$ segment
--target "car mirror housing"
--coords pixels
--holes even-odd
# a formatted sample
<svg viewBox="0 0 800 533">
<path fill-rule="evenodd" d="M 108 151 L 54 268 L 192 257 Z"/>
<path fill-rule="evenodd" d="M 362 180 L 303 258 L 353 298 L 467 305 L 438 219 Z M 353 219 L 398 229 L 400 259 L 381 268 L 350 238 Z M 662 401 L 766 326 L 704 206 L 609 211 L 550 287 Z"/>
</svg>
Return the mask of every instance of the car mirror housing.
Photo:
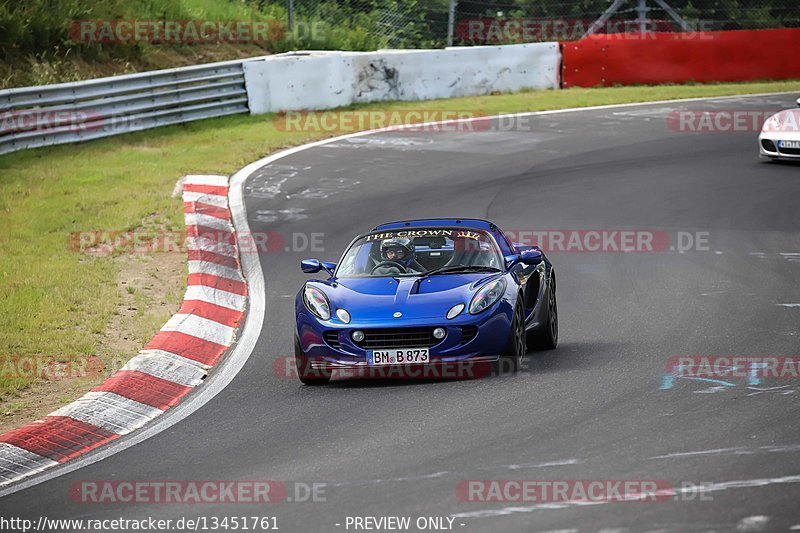
<svg viewBox="0 0 800 533">
<path fill-rule="evenodd" d="M 321 271 L 323 267 L 319 260 L 315 259 L 307 259 L 301 261 L 301 269 L 304 273 L 309 274 L 313 274 L 317 273 Z"/>
<path fill-rule="evenodd" d="M 541 250 L 532 249 L 530 250 L 526 250 L 521 252 L 520 257 L 520 262 L 530 266 L 534 266 L 540 264 L 543 260 L 543 256 Z"/>
<path fill-rule="evenodd" d="M 321 262 L 317 259 L 306 259 L 301 261 L 301 270 L 307 274 L 314 274 L 324 270 L 332 277 L 337 266 L 337 264 L 332 262 Z"/>
<path fill-rule="evenodd" d="M 543 253 L 538 249 L 534 248 L 532 249 L 522 250 L 519 254 L 509 255 L 504 257 L 507 270 L 520 263 L 530 266 L 535 266 L 540 264 L 543 260 Z"/>
</svg>

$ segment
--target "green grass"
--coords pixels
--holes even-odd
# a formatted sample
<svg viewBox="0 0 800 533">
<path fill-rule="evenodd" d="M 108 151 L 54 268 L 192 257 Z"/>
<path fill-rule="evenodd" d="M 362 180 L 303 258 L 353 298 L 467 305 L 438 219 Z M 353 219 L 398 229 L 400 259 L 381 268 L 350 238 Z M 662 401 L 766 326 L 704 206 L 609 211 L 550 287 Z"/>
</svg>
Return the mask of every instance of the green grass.
<svg viewBox="0 0 800 533">
<path fill-rule="evenodd" d="M 0 89 L 74 81 L 91 78 L 263 55 L 300 49 L 351 50 L 373 50 L 387 46 L 387 40 L 375 33 L 376 13 L 355 12 L 346 6 L 334 2 L 311 18 L 298 14 L 294 32 L 288 30 L 288 15 L 285 1 L 226 0 L 48 0 L 0 0 Z M 200 21 L 268 21 L 275 32 L 267 41 L 190 44 L 186 43 L 106 42 L 76 43 L 68 32 L 72 22 L 81 20 Z M 313 26 L 315 31 L 300 31 Z"/>
<path fill-rule="evenodd" d="M 63 360 L 96 354 L 99 339 L 121 299 L 115 280 L 121 266 L 109 257 L 92 257 L 69 250 L 68 241 L 70 233 L 94 230 L 129 231 L 155 219 L 164 230 L 180 230 L 183 225 L 182 202 L 169 196 L 177 179 L 188 173 L 228 174 L 275 150 L 323 137 L 325 133 L 287 133 L 277 129 L 271 115 L 230 117 L 159 129 L 82 144 L 44 148 L 0 157 L 0 344 L 0 356 L 51 355 Z M 375 110 L 478 110 L 490 114 L 680 98 L 800 90 L 800 80 L 794 82 L 587 89 L 530 92 L 438 101 L 371 104 L 357 108 Z M 30 382 L 0 377 L 0 397 L 7 397 Z M 161 324 L 147 323 L 141 337 L 155 333 Z"/>
</svg>

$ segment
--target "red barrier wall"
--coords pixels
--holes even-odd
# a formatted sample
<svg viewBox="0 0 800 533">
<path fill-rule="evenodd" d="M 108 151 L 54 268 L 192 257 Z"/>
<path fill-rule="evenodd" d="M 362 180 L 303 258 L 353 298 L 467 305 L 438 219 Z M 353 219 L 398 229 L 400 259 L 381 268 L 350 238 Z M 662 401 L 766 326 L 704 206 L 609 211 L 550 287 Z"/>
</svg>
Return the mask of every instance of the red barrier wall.
<svg viewBox="0 0 800 533">
<path fill-rule="evenodd" d="M 696 82 L 770 80 L 800 78 L 800 29 L 776 29 L 772 30 L 744 30 L 682 34 L 678 33 L 652 33 L 641 37 L 635 34 L 597 35 L 574 42 L 563 42 L 562 87 L 592 87 L 597 86 Z"/>
</svg>

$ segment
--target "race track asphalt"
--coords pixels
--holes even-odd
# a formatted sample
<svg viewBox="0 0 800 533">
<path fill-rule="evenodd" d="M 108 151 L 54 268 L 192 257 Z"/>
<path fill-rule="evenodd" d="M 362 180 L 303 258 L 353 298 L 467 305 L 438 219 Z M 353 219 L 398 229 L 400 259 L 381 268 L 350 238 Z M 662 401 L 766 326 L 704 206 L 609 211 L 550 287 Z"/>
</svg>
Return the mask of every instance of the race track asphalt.
<svg viewBox="0 0 800 533">
<path fill-rule="evenodd" d="M 800 166 L 762 162 L 757 157 L 756 132 L 690 133 L 668 128 L 667 115 L 676 108 L 760 111 L 792 106 L 796 95 L 659 104 L 536 116 L 508 128 L 453 132 L 391 132 L 343 140 L 294 154 L 254 173 L 245 184 L 246 205 L 252 232 L 269 232 L 279 249 L 259 255 L 267 287 L 265 325 L 256 349 L 241 372 L 221 394 L 183 421 L 154 437 L 97 463 L 0 499 L 1 516 L 65 518 L 276 516 L 281 531 L 344 531 L 347 516 L 455 516 L 455 531 L 788 531 L 800 521 L 800 380 L 765 380 L 758 384 L 736 377 L 723 384 L 682 378 L 665 380 L 669 358 L 675 355 L 800 355 Z M 557 351 L 529 353 L 526 369 L 518 375 L 465 381 L 396 381 L 338 380 L 327 387 L 303 387 L 274 361 L 292 354 L 294 294 L 304 281 L 298 260 L 310 257 L 336 261 L 354 235 L 389 220 L 441 216 L 489 218 L 505 229 L 524 231 L 646 230 L 669 236 L 671 244 L 656 252 L 550 252 L 557 269 L 561 335 Z M 69 487 L 82 480 L 256 480 L 326 484 L 325 501 L 266 505 L 105 505 L 77 503 L 69 498 Z M 686 489 L 682 496 L 657 502 L 552 505 L 461 501 L 455 493 L 459 480 L 661 480 Z M 686 250 L 669 249 L 687 243 L 689 234 L 702 245 Z"/>
</svg>

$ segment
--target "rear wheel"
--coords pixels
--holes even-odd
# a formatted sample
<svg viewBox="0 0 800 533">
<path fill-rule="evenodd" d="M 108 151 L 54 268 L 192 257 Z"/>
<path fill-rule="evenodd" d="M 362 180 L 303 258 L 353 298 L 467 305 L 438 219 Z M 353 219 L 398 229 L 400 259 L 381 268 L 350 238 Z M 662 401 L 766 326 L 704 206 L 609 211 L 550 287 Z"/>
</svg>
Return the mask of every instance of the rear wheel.
<svg viewBox="0 0 800 533">
<path fill-rule="evenodd" d="M 521 367 L 527 348 L 524 313 L 523 312 L 521 302 L 518 302 L 515 308 L 508 340 L 506 346 L 495 364 L 495 374 L 512 373 L 517 372 Z"/>
<path fill-rule="evenodd" d="M 558 342 L 559 326 L 555 278 L 551 278 L 547 290 L 546 306 L 541 324 L 536 330 L 529 332 L 528 337 L 528 343 L 536 349 L 543 350 L 547 350 L 556 349 Z"/>
<path fill-rule="evenodd" d="M 313 369 L 309 358 L 305 355 L 300 346 L 299 339 L 295 337 L 294 345 L 295 349 L 295 360 L 298 376 L 301 382 L 306 385 L 320 385 L 327 384 L 331 378 L 331 371 L 320 369 Z"/>
</svg>

